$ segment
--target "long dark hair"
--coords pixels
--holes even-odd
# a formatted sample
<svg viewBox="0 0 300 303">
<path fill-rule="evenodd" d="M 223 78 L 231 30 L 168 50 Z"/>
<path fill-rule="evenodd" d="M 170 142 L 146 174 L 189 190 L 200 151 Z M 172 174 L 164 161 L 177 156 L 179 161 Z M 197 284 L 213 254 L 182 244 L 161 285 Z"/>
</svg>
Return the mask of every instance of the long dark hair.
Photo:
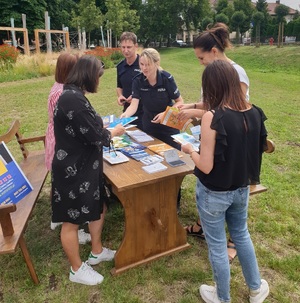
<svg viewBox="0 0 300 303">
<path fill-rule="evenodd" d="M 237 72 L 233 66 L 229 62 L 222 60 L 216 60 L 209 64 L 208 64 L 203 73 L 202 77 L 203 99 L 204 108 L 207 110 L 212 110 L 218 108 L 222 108 L 229 107 L 234 110 L 240 111 L 249 108 L 249 103 L 245 99 L 244 93 L 241 88 L 239 76 Z"/>
<path fill-rule="evenodd" d="M 231 44 L 229 38 L 229 31 L 227 25 L 223 23 L 216 23 L 214 26 L 201 33 L 199 36 L 194 39 L 193 43 L 193 47 L 196 48 L 200 48 L 204 51 L 207 52 L 211 51 L 212 48 L 215 47 L 222 52 L 224 52 L 226 48 L 230 48 Z"/>
<path fill-rule="evenodd" d="M 99 83 L 99 77 L 103 76 L 104 70 L 103 66 L 100 60 L 98 60 L 95 56 L 89 55 L 84 55 L 79 58 L 77 62 L 71 71 L 66 81 L 67 84 L 73 84 L 75 85 L 84 91 L 88 92 L 93 93 L 97 92 L 97 88 Z"/>
</svg>

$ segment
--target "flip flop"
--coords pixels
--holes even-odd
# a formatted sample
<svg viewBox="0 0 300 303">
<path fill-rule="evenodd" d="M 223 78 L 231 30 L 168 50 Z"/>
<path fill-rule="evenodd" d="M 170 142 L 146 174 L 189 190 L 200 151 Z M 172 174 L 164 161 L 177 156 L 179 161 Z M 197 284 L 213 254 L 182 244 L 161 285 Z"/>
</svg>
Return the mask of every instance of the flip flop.
<svg viewBox="0 0 300 303">
<path fill-rule="evenodd" d="M 194 225 L 187 226 L 186 229 L 185 227 L 188 236 L 195 236 L 200 238 L 201 239 L 205 239 L 205 237 L 201 224 L 200 225 L 197 221 L 196 224 L 200 227 L 199 231 L 195 231 L 193 230 L 194 226 Z"/>
<path fill-rule="evenodd" d="M 229 262 L 231 264 L 237 255 L 236 248 L 236 247 L 231 239 L 229 237 L 227 247 L 228 249 L 232 249 L 235 251 L 234 255 L 230 254 L 232 255 L 228 254 Z"/>
</svg>

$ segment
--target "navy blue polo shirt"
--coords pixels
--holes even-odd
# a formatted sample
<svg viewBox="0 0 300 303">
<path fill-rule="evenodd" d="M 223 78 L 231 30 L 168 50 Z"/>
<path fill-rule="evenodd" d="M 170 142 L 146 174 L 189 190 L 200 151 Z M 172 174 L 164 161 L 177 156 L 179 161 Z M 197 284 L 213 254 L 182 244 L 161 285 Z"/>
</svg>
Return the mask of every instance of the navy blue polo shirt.
<svg viewBox="0 0 300 303">
<path fill-rule="evenodd" d="M 180 93 L 172 75 L 167 72 L 162 70 L 157 70 L 157 83 L 153 86 L 150 85 L 146 77 L 142 73 L 138 75 L 133 79 L 132 92 L 132 97 L 140 100 L 139 103 L 143 105 L 143 116 L 142 120 L 143 124 L 143 130 L 149 134 L 161 140 L 166 143 L 178 148 L 177 144 L 175 144 L 171 135 L 179 133 L 179 130 L 160 124 L 155 124 L 150 121 L 159 113 L 164 112 L 167 106 L 173 106 L 173 100 L 180 97 Z"/>
<path fill-rule="evenodd" d="M 122 93 L 125 98 L 128 98 L 132 93 L 132 84 L 133 78 L 137 75 L 141 73 L 139 65 L 139 55 L 137 55 L 137 57 L 133 64 L 129 65 L 127 64 L 126 59 L 123 59 L 117 66 L 117 87 L 122 89 L 123 93 Z M 134 124 L 136 124 L 138 128 L 142 129 L 142 124 L 141 120 L 143 114 L 142 105 L 140 104 L 134 116 L 138 116 L 138 120 L 134 120 Z M 123 108 L 123 112 L 127 109 L 130 104 L 126 102 Z"/>
</svg>

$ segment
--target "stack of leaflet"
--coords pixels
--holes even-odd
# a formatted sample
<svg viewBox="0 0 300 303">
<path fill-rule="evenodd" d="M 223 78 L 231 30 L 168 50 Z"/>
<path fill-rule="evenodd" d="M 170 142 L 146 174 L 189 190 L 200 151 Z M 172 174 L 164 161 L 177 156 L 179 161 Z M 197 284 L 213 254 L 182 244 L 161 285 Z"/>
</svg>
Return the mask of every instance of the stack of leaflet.
<svg viewBox="0 0 300 303">
<path fill-rule="evenodd" d="M 141 162 L 146 165 L 148 165 L 163 161 L 165 159 L 164 158 L 158 155 L 152 155 L 148 154 L 145 150 L 147 146 L 140 145 L 142 144 L 132 142 L 131 144 L 125 147 L 121 148 L 119 148 L 119 151 L 123 153 L 125 155 L 131 158 Z"/>
<path fill-rule="evenodd" d="M 104 126 L 108 129 L 113 129 L 116 125 L 121 124 L 127 129 L 128 128 L 136 126 L 137 125 L 134 125 L 130 124 L 138 118 L 137 116 L 122 118 L 118 118 L 114 115 L 109 115 L 102 117 L 102 118 Z M 128 125 L 129 124 L 131 125 Z"/>
<path fill-rule="evenodd" d="M 145 142 L 154 141 L 154 139 L 150 136 L 144 132 L 140 130 L 128 131 L 127 129 L 126 133 L 131 137 L 138 142 L 142 143 Z"/>
<path fill-rule="evenodd" d="M 180 143 L 181 144 L 185 144 L 190 143 L 193 147 L 195 151 L 199 151 L 200 143 L 200 141 L 196 139 L 195 138 L 194 136 L 189 134 L 185 132 L 183 133 L 181 133 L 173 135 L 172 136 L 176 142 Z"/>
</svg>

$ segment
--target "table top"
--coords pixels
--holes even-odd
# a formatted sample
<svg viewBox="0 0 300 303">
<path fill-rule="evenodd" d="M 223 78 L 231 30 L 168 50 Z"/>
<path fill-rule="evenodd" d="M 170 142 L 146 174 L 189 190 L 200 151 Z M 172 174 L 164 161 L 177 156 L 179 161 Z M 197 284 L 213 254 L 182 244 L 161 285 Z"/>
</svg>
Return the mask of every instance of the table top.
<svg viewBox="0 0 300 303">
<path fill-rule="evenodd" d="M 156 181 L 165 179 L 175 175 L 178 176 L 184 176 L 188 174 L 192 174 L 194 170 L 195 165 L 190 156 L 183 153 L 184 152 L 179 152 L 181 159 L 187 164 L 175 167 L 172 167 L 164 161 L 161 163 L 168 167 L 166 170 L 150 174 L 146 172 L 142 169 L 143 163 L 130 158 L 129 162 L 125 162 L 120 164 L 110 164 L 104 161 L 104 173 L 106 177 L 109 181 L 116 189 L 119 192 L 123 191 L 144 185 L 150 184 Z M 154 144 L 162 143 L 162 141 L 156 139 L 153 141 L 148 142 L 140 143 L 146 146 Z M 148 149 L 146 149 L 148 154 L 155 154 Z"/>
</svg>

